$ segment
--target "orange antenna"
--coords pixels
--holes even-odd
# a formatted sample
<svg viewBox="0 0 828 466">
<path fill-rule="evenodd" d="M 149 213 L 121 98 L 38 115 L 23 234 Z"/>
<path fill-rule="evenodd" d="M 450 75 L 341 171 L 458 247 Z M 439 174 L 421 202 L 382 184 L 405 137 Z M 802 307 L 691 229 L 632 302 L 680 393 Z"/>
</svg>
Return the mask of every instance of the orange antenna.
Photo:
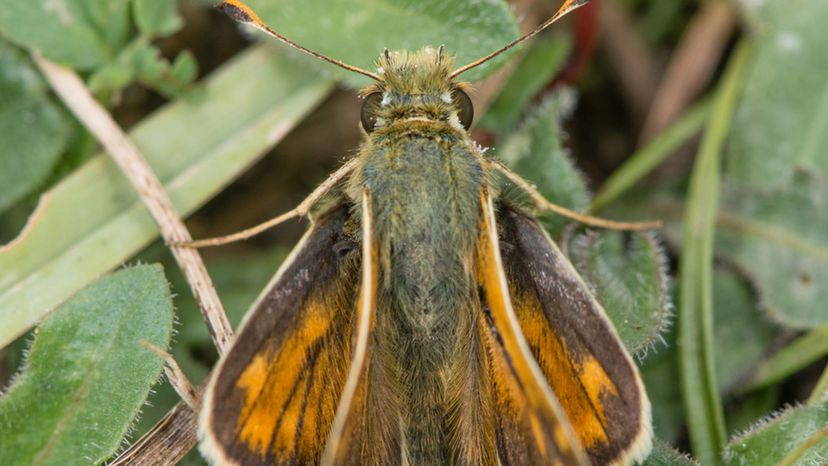
<svg viewBox="0 0 828 466">
<path fill-rule="evenodd" d="M 216 6 L 233 19 L 238 22 L 251 25 L 284 43 L 307 54 L 335 65 L 347 70 L 361 74 L 370 78 L 376 81 L 383 81 L 379 75 L 345 63 L 309 49 L 287 38 L 271 29 L 259 18 L 257 14 L 240 0 L 226 0 Z"/>
<path fill-rule="evenodd" d="M 468 70 L 478 66 L 503 53 L 521 43 L 533 37 L 569 13 L 582 6 L 588 3 L 589 0 L 566 0 L 556 13 L 532 31 L 518 38 L 499 49 L 481 58 L 459 68 L 452 73 L 450 77 L 453 78 Z"/>
</svg>

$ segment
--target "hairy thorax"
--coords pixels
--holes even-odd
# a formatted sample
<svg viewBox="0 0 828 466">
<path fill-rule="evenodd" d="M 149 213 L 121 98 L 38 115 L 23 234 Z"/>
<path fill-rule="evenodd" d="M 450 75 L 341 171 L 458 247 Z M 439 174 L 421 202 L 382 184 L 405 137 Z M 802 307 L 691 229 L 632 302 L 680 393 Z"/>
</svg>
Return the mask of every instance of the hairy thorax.
<svg viewBox="0 0 828 466">
<path fill-rule="evenodd" d="M 352 186 L 366 187 L 371 194 L 375 220 L 376 237 L 378 241 L 381 274 L 380 289 L 384 289 L 399 314 L 416 326 L 420 323 L 422 335 L 412 335 L 426 337 L 430 327 L 439 325 L 439 321 L 456 310 L 456 300 L 464 298 L 460 294 L 468 291 L 473 253 L 479 222 L 479 208 L 476 204 L 484 177 L 477 149 L 465 134 L 447 125 L 414 118 L 373 134 L 363 146 L 361 155 L 362 163 L 355 171 Z"/>
</svg>

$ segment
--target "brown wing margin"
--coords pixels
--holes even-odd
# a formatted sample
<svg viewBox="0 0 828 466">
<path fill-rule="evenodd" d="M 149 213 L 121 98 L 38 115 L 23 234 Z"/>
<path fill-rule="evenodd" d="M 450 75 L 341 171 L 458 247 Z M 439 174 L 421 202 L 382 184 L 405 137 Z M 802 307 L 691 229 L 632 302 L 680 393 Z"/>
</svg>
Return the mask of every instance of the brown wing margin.
<svg viewBox="0 0 828 466">
<path fill-rule="evenodd" d="M 558 399 L 581 444 L 594 465 L 627 465 L 646 457 L 651 447 L 650 406 L 637 370 L 606 315 L 569 262 L 535 220 L 507 206 L 501 206 L 497 221 L 500 228 L 501 254 L 515 313 L 532 352 Z"/>
<path fill-rule="evenodd" d="M 245 466 L 317 463 L 321 456 L 347 375 L 350 358 L 359 280 L 360 254 L 355 242 L 345 231 L 354 229 L 348 224 L 349 205 L 340 205 L 322 216 L 296 247 L 247 316 L 230 351 L 215 369 L 205 395 L 200 422 L 200 449 L 214 466 Z"/>
</svg>

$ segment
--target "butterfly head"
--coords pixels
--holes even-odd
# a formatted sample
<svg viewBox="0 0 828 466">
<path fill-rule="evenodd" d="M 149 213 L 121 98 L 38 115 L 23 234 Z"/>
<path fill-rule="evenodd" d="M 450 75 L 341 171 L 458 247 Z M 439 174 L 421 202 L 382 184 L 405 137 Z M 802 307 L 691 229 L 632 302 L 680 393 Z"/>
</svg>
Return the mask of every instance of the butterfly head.
<svg viewBox="0 0 828 466">
<path fill-rule="evenodd" d="M 459 129 L 469 129 L 473 115 L 472 104 L 466 91 L 468 87 L 465 83 L 458 83 L 451 77 L 455 59 L 446 53 L 443 47 L 436 49 L 427 47 L 415 52 L 401 51 L 391 52 L 386 50 L 377 60 L 377 74 L 381 79 L 363 91 L 364 100 L 362 112 L 362 127 L 369 132 L 390 127 L 400 122 L 411 121 L 428 121 L 440 124 L 446 123 Z"/>
</svg>

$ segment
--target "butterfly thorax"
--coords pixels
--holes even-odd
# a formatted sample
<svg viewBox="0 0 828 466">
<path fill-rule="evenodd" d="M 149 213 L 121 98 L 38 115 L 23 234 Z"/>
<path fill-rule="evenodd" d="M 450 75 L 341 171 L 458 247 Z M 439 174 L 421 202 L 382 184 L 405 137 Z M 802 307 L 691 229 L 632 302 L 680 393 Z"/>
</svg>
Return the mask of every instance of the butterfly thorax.
<svg viewBox="0 0 828 466">
<path fill-rule="evenodd" d="M 395 426 L 402 423 L 409 459 L 417 464 L 444 464 L 450 460 L 446 439 L 451 436 L 452 394 L 446 374 L 457 374 L 458 354 L 468 354 L 463 336 L 469 332 L 474 295 L 473 261 L 480 220 L 479 195 L 485 179 L 478 148 L 457 121 L 456 109 L 441 96 L 450 94 L 452 85 L 448 78 L 451 62 L 431 52 L 422 52 L 416 55 L 393 54 L 381 61 L 388 84 L 378 86 L 384 96 L 380 118 L 386 119 L 382 126 L 371 133 L 361 147 L 359 165 L 351 179 L 351 196 L 356 200 L 365 187 L 371 194 L 380 268 L 379 279 L 375 362 L 387 376 L 385 402 L 399 406 L 398 414 L 384 405 L 386 415 L 399 417 L 385 420 Z M 413 74 L 417 79 L 401 79 L 403 73 Z"/>
</svg>

